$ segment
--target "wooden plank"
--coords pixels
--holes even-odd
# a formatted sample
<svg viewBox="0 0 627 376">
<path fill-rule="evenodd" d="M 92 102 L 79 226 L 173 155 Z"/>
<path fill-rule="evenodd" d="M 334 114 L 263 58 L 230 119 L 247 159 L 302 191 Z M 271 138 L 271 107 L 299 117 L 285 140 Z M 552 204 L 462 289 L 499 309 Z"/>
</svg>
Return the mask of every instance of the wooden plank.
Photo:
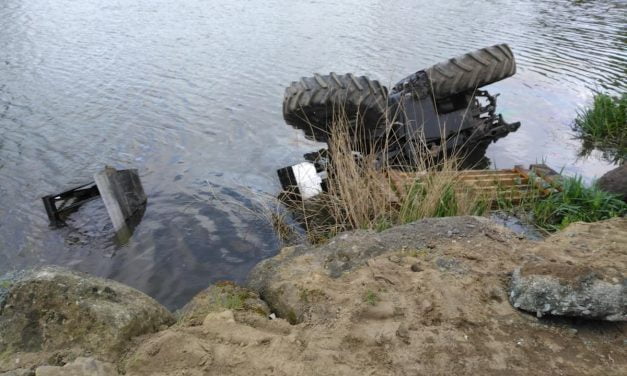
<svg viewBox="0 0 627 376">
<path fill-rule="evenodd" d="M 444 172 L 439 174 L 449 174 L 451 179 L 457 180 L 462 184 L 456 186 L 455 191 L 460 193 L 469 190 L 474 190 L 477 194 L 484 195 L 490 200 L 504 199 L 514 202 L 539 194 L 543 198 L 556 190 L 551 186 L 558 183 L 561 176 L 545 165 L 533 165 L 528 169 L 518 165 L 514 169 L 496 170 L 467 170 L 451 172 Z M 409 189 L 421 179 L 431 174 L 438 174 L 438 172 L 429 173 L 423 172 L 414 173 L 389 170 L 387 175 L 398 196 L 406 195 Z"/>
<path fill-rule="evenodd" d="M 550 185 L 540 177 L 535 174 L 532 170 L 526 168 L 520 165 L 516 165 L 514 169 L 527 177 L 529 182 L 540 192 L 542 197 L 548 196 L 552 192 L 548 189 Z"/>
<path fill-rule="evenodd" d="M 509 189 L 503 189 L 503 187 L 495 186 L 474 186 L 466 185 L 474 190 L 483 191 L 491 190 L 503 192 L 516 191 L 530 191 L 529 186 L 525 184 L 521 184 L 519 185 L 513 185 L 506 187 Z"/>
<path fill-rule="evenodd" d="M 126 221 L 146 203 L 146 197 L 138 175 L 137 170 L 118 170 L 108 167 L 94 175 L 94 179 L 116 232 L 129 232 Z"/>
<path fill-rule="evenodd" d="M 545 164 L 533 164 L 535 165 L 530 165 L 530 169 L 533 171 L 544 180 L 548 182 L 555 190 L 562 191 L 562 181 L 563 177 L 555 171 Z"/>
<path fill-rule="evenodd" d="M 467 175 L 497 175 L 504 174 L 517 173 L 515 170 L 511 169 L 505 169 L 501 170 L 464 170 L 458 171 L 461 173 Z"/>
<path fill-rule="evenodd" d="M 459 175 L 460 179 L 465 180 L 495 180 L 507 178 L 524 178 L 518 174 L 509 174 L 511 173 L 503 174 L 480 175 L 471 175 L 463 174 L 463 173 Z"/>
<path fill-rule="evenodd" d="M 496 179 L 464 180 L 460 180 L 465 184 L 480 187 L 484 186 L 507 187 L 523 185 L 526 185 L 526 182 L 523 183 L 522 179 L 518 177 L 513 178 L 508 176 L 507 178 Z"/>
</svg>

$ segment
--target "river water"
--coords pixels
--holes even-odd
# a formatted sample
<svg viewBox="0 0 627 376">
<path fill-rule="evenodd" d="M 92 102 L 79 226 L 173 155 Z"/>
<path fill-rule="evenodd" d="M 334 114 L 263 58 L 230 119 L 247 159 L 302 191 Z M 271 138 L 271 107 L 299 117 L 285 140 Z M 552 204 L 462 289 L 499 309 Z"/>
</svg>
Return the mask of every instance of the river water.
<svg viewBox="0 0 627 376">
<path fill-rule="evenodd" d="M 490 87 L 491 92 L 500 92 L 499 107 L 509 121 L 522 121 L 520 130 L 490 146 L 488 156 L 499 169 L 544 160 L 554 168 L 592 180 L 612 167 L 600 157 L 578 158 L 579 142 L 574 139 L 569 127 L 579 107 L 588 103 L 594 90 L 624 91 L 627 87 L 627 3 L 623 0 L 574 1 L 506 0 L 395 1 L 385 0 L 268 0 L 264 1 L 166 0 L 1 0 L 0 5 L 0 273 L 50 262 L 121 281 L 145 292 L 171 308 L 177 308 L 212 281 L 229 279 L 241 282 L 257 261 L 277 253 L 279 245 L 269 225 L 249 210 L 256 205 L 249 198 L 279 191 L 275 169 L 301 161 L 302 154 L 319 147 L 283 123 L 281 112 L 283 90 L 291 81 L 314 72 L 354 72 L 392 83 L 410 73 L 457 54 L 501 42 L 510 43 L 518 60 L 518 75 Z M 64 229 L 50 229 L 40 197 L 87 182 L 104 165 L 139 170 L 149 201 L 143 220 L 128 243 L 121 245 L 113 241 L 111 228 L 102 204 L 93 200 Z"/>
</svg>

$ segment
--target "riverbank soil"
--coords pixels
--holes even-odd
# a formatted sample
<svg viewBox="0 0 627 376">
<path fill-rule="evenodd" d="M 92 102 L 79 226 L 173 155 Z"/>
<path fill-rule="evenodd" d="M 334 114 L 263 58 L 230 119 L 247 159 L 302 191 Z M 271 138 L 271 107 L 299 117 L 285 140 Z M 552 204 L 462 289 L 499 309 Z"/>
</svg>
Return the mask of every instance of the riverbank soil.
<svg viewBox="0 0 627 376">
<path fill-rule="evenodd" d="M 527 313 L 511 306 L 509 293 L 511 274 L 519 268 L 528 273 L 554 276 L 570 283 L 582 283 L 591 274 L 612 277 L 608 282 L 622 285 L 620 305 L 625 316 L 625 271 L 627 267 L 627 219 L 619 218 L 592 224 L 577 223 L 543 241 L 528 240 L 484 218 L 456 217 L 423 220 L 379 233 L 360 231 L 340 235 L 320 247 L 298 246 L 285 248 L 278 255 L 259 264 L 250 275 L 249 290 L 226 284 L 211 287 L 183 310 L 176 324 L 159 332 L 139 337 L 116 362 L 116 373 L 130 375 L 456 375 L 464 374 L 627 375 L 627 323 Z M 279 318 L 268 320 L 266 305 Z"/>
</svg>

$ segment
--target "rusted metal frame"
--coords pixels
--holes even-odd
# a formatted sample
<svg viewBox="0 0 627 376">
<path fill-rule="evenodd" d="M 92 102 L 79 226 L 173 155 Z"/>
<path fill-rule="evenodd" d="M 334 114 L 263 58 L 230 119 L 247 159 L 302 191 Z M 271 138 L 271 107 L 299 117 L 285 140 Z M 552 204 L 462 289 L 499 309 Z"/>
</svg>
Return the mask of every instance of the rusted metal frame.
<svg viewBox="0 0 627 376">
<path fill-rule="evenodd" d="M 64 226 L 65 222 L 63 217 L 87 202 L 97 198 L 100 194 L 100 193 L 94 181 L 55 195 L 48 195 L 41 198 L 43 202 L 51 225 L 57 227 Z"/>
</svg>

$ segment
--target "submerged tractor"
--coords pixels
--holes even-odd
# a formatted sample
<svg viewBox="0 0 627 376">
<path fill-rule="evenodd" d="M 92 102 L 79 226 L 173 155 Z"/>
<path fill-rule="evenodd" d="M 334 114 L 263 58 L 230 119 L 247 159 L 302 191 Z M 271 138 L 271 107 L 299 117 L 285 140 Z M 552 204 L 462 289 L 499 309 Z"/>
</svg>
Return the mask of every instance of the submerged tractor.
<svg viewBox="0 0 627 376">
<path fill-rule="evenodd" d="M 340 121 L 346 124 L 356 153 L 375 153 L 384 165 L 390 166 L 399 165 L 420 165 L 425 156 L 436 160 L 444 155 L 455 155 L 461 160 L 464 167 L 471 167 L 477 156 L 483 156 L 489 144 L 520 128 L 520 122 L 508 123 L 496 111 L 496 97 L 479 88 L 515 75 L 516 65 L 513 53 L 507 44 L 498 44 L 456 57 L 419 71 L 401 80 L 389 90 L 378 81 L 351 74 L 340 75 L 333 73 L 304 78 L 291 84 L 286 90 L 283 105 L 283 117 L 288 124 L 304 131 L 308 138 L 321 142 L 331 142 L 334 126 Z M 311 176 L 313 167 L 302 164 L 278 170 L 283 187 L 303 187 L 299 180 L 306 179 L 308 185 L 319 180 Z M 323 151 L 304 155 L 318 173 L 325 168 L 321 161 L 333 158 Z"/>
</svg>

